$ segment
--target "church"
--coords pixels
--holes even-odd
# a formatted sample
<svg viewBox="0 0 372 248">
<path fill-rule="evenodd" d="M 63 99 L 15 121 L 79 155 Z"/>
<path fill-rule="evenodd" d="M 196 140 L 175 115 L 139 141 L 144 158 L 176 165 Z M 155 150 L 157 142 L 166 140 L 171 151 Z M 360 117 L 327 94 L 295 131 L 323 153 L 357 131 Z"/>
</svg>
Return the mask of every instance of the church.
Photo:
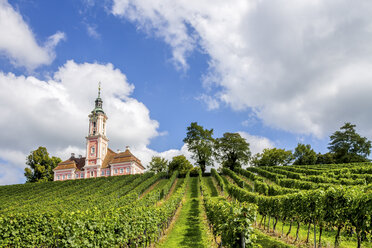
<svg viewBox="0 0 372 248">
<path fill-rule="evenodd" d="M 100 96 L 100 87 L 99 87 L 97 99 L 95 101 L 95 107 L 89 116 L 89 130 L 88 135 L 86 138 L 86 157 L 78 156 L 77 158 L 73 152 L 70 158 L 58 164 L 56 168 L 54 168 L 54 181 L 58 181 L 78 179 L 102 177 L 143 173 L 145 169 L 141 163 L 141 161 L 132 154 L 128 146 L 124 152 L 119 151 L 115 152 L 108 147 L 108 143 L 109 141 L 106 135 L 106 123 L 108 118 L 102 107 L 103 102 Z"/>
</svg>

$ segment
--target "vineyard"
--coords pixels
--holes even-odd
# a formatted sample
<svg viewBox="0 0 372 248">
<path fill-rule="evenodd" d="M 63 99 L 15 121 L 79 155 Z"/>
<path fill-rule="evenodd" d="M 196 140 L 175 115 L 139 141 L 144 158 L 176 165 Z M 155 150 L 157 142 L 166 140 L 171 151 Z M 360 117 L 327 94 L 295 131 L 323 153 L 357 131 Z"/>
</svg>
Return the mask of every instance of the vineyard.
<svg viewBox="0 0 372 248">
<path fill-rule="evenodd" d="M 360 164 L 328 165 L 315 166 L 253 167 L 233 171 L 225 168 L 219 173 L 213 168 L 210 176 L 202 176 L 192 177 L 188 174 L 183 178 L 176 172 L 171 175 L 150 173 L 102 178 L 0 186 L 0 247 L 250 247 L 372 247 L 371 239 L 372 189 L 372 163 Z"/>
</svg>

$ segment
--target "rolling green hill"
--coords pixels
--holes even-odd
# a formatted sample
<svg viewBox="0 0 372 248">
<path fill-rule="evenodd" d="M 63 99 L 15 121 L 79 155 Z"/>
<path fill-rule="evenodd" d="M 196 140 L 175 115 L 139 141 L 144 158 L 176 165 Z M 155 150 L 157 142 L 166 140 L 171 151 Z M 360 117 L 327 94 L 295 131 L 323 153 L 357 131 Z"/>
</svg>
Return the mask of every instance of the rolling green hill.
<svg viewBox="0 0 372 248">
<path fill-rule="evenodd" d="M 178 178 L 178 171 L 169 178 L 165 173 L 156 174 L 150 173 L 102 178 L 4 186 L 0 186 L 0 247 L 173 247 L 241 247 L 243 238 L 246 247 L 315 247 L 334 247 L 336 242 L 339 247 L 371 247 L 372 181 L 372 164 L 352 164 L 317 166 L 259 167 L 233 170 L 223 169 L 220 174 L 212 168 L 212 176 Z"/>
</svg>

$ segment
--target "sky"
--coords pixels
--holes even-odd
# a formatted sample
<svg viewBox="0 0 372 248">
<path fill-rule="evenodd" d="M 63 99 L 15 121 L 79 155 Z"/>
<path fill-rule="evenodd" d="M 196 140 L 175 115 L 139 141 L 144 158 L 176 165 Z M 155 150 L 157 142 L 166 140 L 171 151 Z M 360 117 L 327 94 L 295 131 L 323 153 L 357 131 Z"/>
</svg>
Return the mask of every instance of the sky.
<svg viewBox="0 0 372 248">
<path fill-rule="evenodd" d="M 107 0 L 103 1 L 87 0 L 0 0 L 0 104 L 1 108 L 0 129 L 0 185 L 25 183 L 24 170 L 27 154 L 41 146 L 46 147 L 51 155 L 66 160 L 72 152 L 85 156 L 85 138 L 88 132 L 88 115 L 93 108 L 98 89 L 98 82 L 102 83 L 103 108 L 108 116 L 107 131 L 110 148 L 115 151 L 129 146 L 146 167 L 152 156 L 162 156 L 168 159 L 181 154 L 191 158 L 183 142 L 187 126 L 194 121 L 208 129 L 214 128 L 214 138 L 220 137 L 226 132 L 238 132 L 249 142 L 252 154 L 274 147 L 293 150 L 298 143 L 310 144 L 316 152 L 327 153 L 328 137 L 346 122 L 356 124 L 358 133 L 372 139 L 372 23 L 372 2 L 365 0 L 331 0 L 327 1 L 309 0 L 300 1 L 290 0 L 207 0 L 203 1 L 187 0 Z"/>
</svg>

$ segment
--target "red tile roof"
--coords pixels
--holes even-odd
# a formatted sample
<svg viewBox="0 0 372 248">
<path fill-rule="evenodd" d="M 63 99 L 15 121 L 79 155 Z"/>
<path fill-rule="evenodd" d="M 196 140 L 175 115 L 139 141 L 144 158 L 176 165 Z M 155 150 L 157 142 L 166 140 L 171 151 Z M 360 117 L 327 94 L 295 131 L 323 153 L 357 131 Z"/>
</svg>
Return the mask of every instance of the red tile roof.
<svg viewBox="0 0 372 248">
<path fill-rule="evenodd" d="M 113 163 L 133 162 L 137 162 L 136 163 L 140 168 L 145 169 L 142 165 L 140 160 L 131 153 L 129 149 L 127 149 L 123 152 L 119 153 L 115 156 L 114 156 L 113 160 L 111 160 L 110 164 Z"/>
<path fill-rule="evenodd" d="M 140 160 L 136 157 L 127 149 L 123 152 L 119 153 L 116 153 L 109 148 L 108 147 L 107 153 L 103 162 L 102 167 L 102 168 L 106 168 L 110 167 L 110 164 L 117 163 L 131 162 L 135 162 L 140 168 L 145 169 L 142 165 Z M 80 171 L 84 170 L 83 167 L 85 166 L 85 162 L 86 158 L 85 157 L 79 158 L 74 157 L 70 157 L 69 159 L 58 164 L 58 165 L 54 170 L 72 169 L 76 169 Z"/>
</svg>

